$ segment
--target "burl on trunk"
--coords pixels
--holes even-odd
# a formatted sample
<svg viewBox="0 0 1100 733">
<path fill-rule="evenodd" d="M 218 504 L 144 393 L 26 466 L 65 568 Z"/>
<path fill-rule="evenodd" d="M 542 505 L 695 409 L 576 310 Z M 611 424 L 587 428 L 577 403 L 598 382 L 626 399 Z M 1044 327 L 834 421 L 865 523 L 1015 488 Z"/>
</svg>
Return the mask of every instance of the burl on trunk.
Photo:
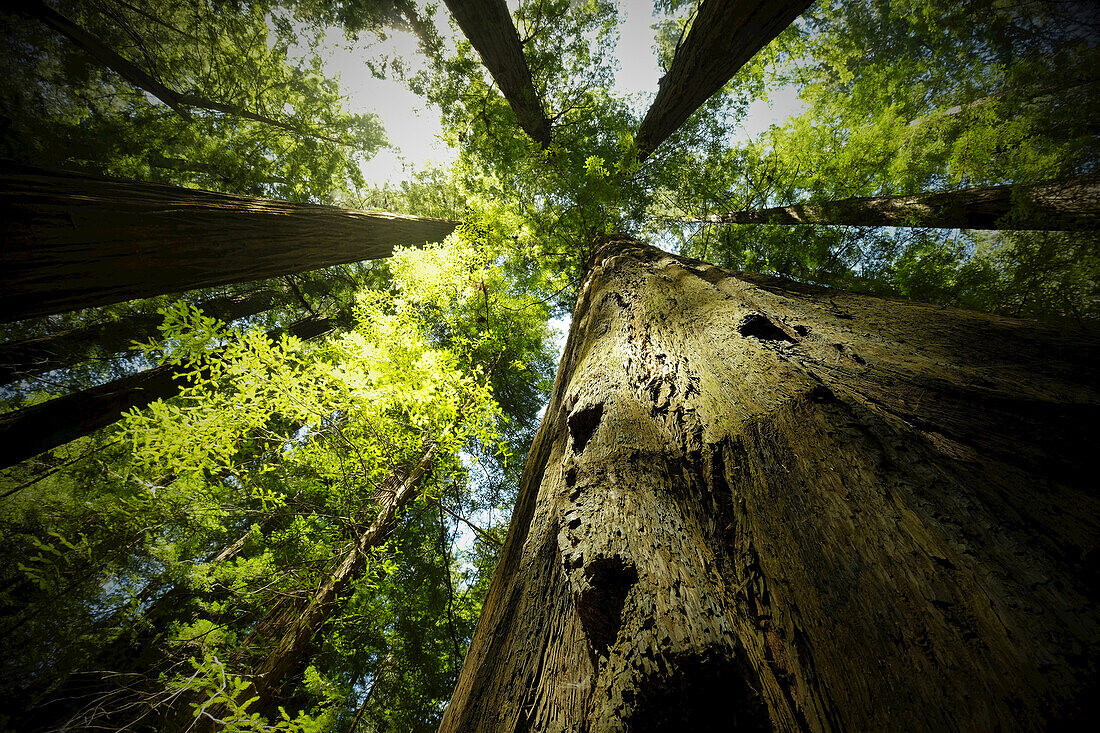
<svg viewBox="0 0 1100 733">
<path fill-rule="evenodd" d="M 730 272 L 628 240 L 604 244 L 583 286 L 551 402 L 532 449 L 505 549 L 442 731 L 1017 730 L 1088 718 L 1097 657 L 1096 558 L 1098 504 L 1090 458 L 1097 444 L 1099 338 L 1090 333 L 921 304 L 865 297 Z"/>
</svg>

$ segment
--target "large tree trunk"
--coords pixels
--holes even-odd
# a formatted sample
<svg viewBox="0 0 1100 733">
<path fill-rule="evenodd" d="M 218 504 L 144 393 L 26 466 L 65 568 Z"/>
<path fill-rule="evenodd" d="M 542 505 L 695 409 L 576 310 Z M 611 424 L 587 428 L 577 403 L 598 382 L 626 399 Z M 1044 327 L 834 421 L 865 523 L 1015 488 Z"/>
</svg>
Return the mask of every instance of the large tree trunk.
<svg viewBox="0 0 1100 733">
<path fill-rule="evenodd" d="M 294 203 L 36 169 L 4 162 L 0 167 L 0 320 L 7 321 L 217 285 L 276 277 L 339 264 L 389 256 L 396 245 L 415 245 L 442 240 L 455 229 L 456 222 L 390 214 L 378 214 L 318 205 Z"/>
<path fill-rule="evenodd" d="M 688 119 L 695 110 L 723 87 L 744 64 L 796 19 L 809 4 L 811 0 L 704 0 L 699 6 L 696 17 L 686 38 L 678 48 L 668 71 L 660 81 L 658 92 L 637 133 L 636 142 L 640 160 L 644 159 Z"/>
<path fill-rule="evenodd" d="M 179 92 L 162 83 L 152 75 L 119 54 L 102 42 L 94 35 L 40 0 L 26 0 L 20 9 L 38 18 L 45 24 L 61 34 L 80 47 L 99 63 L 115 72 L 131 84 L 157 98 L 186 120 L 193 119 L 186 108 L 191 107 L 215 111 L 287 130 L 301 136 L 310 137 L 340 145 L 350 145 L 352 141 L 339 139 L 302 126 L 248 110 L 240 105 L 210 99 L 197 94 Z"/>
<path fill-rule="evenodd" d="M 633 242 L 604 246 L 584 282 L 550 404 L 529 456 L 507 541 L 441 731 L 1021 730 L 1089 717 L 1098 656 L 1097 574 L 1098 500 L 1091 456 L 1100 435 L 1100 341 L 1093 335 L 976 313 L 855 295 L 756 276 L 742 276 Z"/>
<path fill-rule="evenodd" d="M 118 420 L 123 413 L 133 408 L 143 408 L 158 399 L 169 399 L 188 383 L 186 377 L 178 375 L 179 367 L 173 364 L 164 364 L 104 384 L 0 415 L 0 469 L 89 434 Z M 296 322 L 287 328 L 288 332 L 302 339 L 314 338 L 331 330 L 335 324 L 333 319 L 310 317 Z M 270 336 L 277 339 L 279 332 L 272 332 Z"/>
<path fill-rule="evenodd" d="M 0 385 L 35 376 L 54 370 L 72 367 L 85 361 L 93 349 L 103 358 L 126 351 L 133 341 L 145 342 L 156 336 L 164 318 L 163 314 L 154 312 L 137 314 L 84 327 L 71 329 L 43 336 L 8 342 L 0 344 Z M 195 304 L 206 315 L 228 322 L 270 310 L 283 295 L 275 290 L 265 289 L 249 293 L 214 297 Z"/>
<path fill-rule="evenodd" d="M 716 223 L 758 224 L 814 224 L 977 229 L 1090 231 L 1100 229 L 1100 173 L 1034 184 L 1005 185 L 903 196 L 875 197 L 854 197 L 837 201 L 733 212 L 698 220 Z"/>
<path fill-rule="evenodd" d="M 551 142 L 551 133 L 528 67 L 521 42 L 504 0 L 445 0 L 446 5 L 480 57 L 515 113 L 520 126 L 529 136 L 545 148 Z"/>
</svg>

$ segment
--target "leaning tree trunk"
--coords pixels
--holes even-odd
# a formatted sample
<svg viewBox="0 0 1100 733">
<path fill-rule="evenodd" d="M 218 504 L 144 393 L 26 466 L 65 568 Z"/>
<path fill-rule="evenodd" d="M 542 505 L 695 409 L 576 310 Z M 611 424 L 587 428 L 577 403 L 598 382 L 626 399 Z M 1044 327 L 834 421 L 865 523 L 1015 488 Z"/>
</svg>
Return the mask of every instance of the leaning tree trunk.
<svg viewBox="0 0 1100 733">
<path fill-rule="evenodd" d="M 311 204 L 294 203 L 30 168 L 5 162 L 0 165 L 0 322 L 206 287 L 286 275 L 338 264 L 390 256 L 394 246 L 440 241 L 454 230 L 456 222 L 390 214 L 379 214 Z"/>
<path fill-rule="evenodd" d="M 100 356 L 111 356 L 126 351 L 134 341 L 144 342 L 158 335 L 158 329 L 165 319 L 162 313 L 153 312 L 136 314 L 87 326 L 0 344 L 0 385 L 35 376 L 54 370 L 72 367 L 85 361 L 94 349 Z M 249 293 L 214 297 L 195 304 L 205 315 L 229 322 L 264 312 L 272 308 L 282 296 L 277 290 L 264 289 Z"/>
<path fill-rule="evenodd" d="M 551 142 L 551 133 L 539 96 L 534 87 L 530 70 L 523 52 L 523 46 L 504 0 L 444 0 L 463 32 L 479 55 L 516 115 L 520 127 L 533 139 L 545 148 Z"/>
<path fill-rule="evenodd" d="M 362 576 L 370 550 L 379 547 L 393 533 L 402 510 L 418 496 L 425 475 L 430 472 L 435 456 L 435 443 L 425 441 L 418 461 L 414 465 L 394 469 L 378 492 L 379 505 L 375 514 L 354 528 L 354 536 L 346 553 L 312 593 L 304 607 L 292 605 L 273 619 L 261 623 L 253 632 L 254 637 L 276 639 L 274 646 L 251 675 L 252 686 L 243 693 L 246 699 L 256 698 L 248 708 L 248 713 L 258 713 L 273 720 L 279 717 L 279 707 L 287 705 L 286 683 L 295 679 L 305 668 L 310 660 L 316 634 L 340 608 L 352 583 Z M 225 711 L 218 709 L 200 717 L 200 730 L 217 730 L 216 723 Z"/>
<path fill-rule="evenodd" d="M 66 37 L 82 49 L 97 62 L 118 74 L 129 83 L 155 97 L 168 106 L 188 122 L 193 119 L 186 107 L 191 107 L 219 112 L 279 128 L 303 137 L 309 137 L 340 145 L 351 145 L 353 141 L 334 137 L 284 120 L 279 120 L 247 109 L 238 104 L 215 100 L 192 93 L 182 93 L 170 88 L 152 75 L 114 51 L 96 36 L 40 0 L 25 0 L 18 9 L 38 18 L 45 24 Z"/>
<path fill-rule="evenodd" d="M 186 377 L 179 374 L 179 366 L 172 364 L 163 364 L 98 386 L 56 398 L 0 415 L 0 468 L 10 466 L 103 428 L 117 421 L 125 411 L 142 408 L 159 399 L 168 399 L 176 395 L 182 387 L 189 383 Z M 309 317 L 287 326 L 286 332 L 306 340 L 323 334 L 335 327 L 335 321 L 326 318 Z M 268 335 L 276 339 L 281 332 L 272 330 Z"/>
<path fill-rule="evenodd" d="M 639 128 L 636 138 L 639 159 L 644 159 L 688 119 L 695 110 L 726 85 L 738 70 L 798 17 L 812 0 L 704 0 L 700 5 L 688 35 L 677 49 L 668 71 L 660 81 L 658 92 Z"/>
<path fill-rule="evenodd" d="M 749 224 L 813 224 L 977 229 L 1090 231 L 1100 229 L 1100 173 L 1033 184 L 1007 185 L 887 197 L 855 197 L 828 202 L 732 212 L 697 220 L 701 222 Z"/>
<path fill-rule="evenodd" d="M 1098 656 L 1097 574 L 1098 501 L 1091 455 L 1098 437 L 1100 343 L 1096 336 L 970 312 L 855 295 L 727 271 L 629 241 L 604 247 L 583 285 L 553 394 L 529 456 L 509 535 L 441 731 L 1020 730 L 1088 717 Z"/>
</svg>

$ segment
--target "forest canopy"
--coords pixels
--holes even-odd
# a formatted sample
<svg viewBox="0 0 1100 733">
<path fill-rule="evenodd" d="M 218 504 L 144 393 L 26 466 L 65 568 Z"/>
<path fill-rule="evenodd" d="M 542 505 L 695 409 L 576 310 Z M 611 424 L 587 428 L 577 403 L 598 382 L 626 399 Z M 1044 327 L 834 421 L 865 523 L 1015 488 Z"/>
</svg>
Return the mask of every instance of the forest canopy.
<svg viewBox="0 0 1100 733">
<path fill-rule="evenodd" d="M 213 286 L 140 298 L 107 294 L 101 305 L 2 320 L 0 418 L 5 455 L 0 478 L 0 730 L 428 731 L 437 729 L 466 655 L 500 555 L 528 454 L 554 384 L 562 332 L 598 249 L 613 238 L 636 239 L 715 266 L 790 282 L 1046 322 L 1092 334 L 1100 317 L 1100 187 L 1097 132 L 1100 20 L 1089 4 L 1060 0 L 875 0 L 756 3 L 773 15 L 714 40 L 734 4 L 683 1 L 537 0 L 428 4 L 411 0 L 36 0 L 0 13 L 0 154 L 7 237 L 18 242 L 49 217 L 19 209 L 59 176 L 88 201 L 129 181 L 185 211 L 198 210 L 206 191 L 225 195 L 189 237 L 217 252 L 218 215 L 258 215 L 261 199 L 288 202 L 277 214 L 328 216 L 302 236 L 323 239 L 341 226 L 374 226 L 364 210 L 450 234 L 405 236 L 390 256 L 314 255 L 297 240 L 285 246 L 299 257 L 274 277 L 228 277 Z M 380 117 L 351 98 L 325 63 L 333 44 L 351 44 L 371 59 L 358 71 L 398 82 L 433 109 L 454 161 L 413 171 L 399 182 L 367 179 L 367 162 L 390 145 Z M 641 62 L 616 51 L 625 11 L 651 18 L 652 49 L 665 80 L 646 93 L 623 94 L 615 83 L 622 66 Z M 382 49 L 386 37 L 405 37 L 417 52 L 399 58 Z M 273 237 L 266 221 L 244 227 L 260 252 Z M 736 45 L 715 72 L 703 43 Z M 117 231 L 138 231 L 136 217 L 115 213 Z M 237 269 L 249 271 L 258 255 L 240 255 Z"/>
</svg>

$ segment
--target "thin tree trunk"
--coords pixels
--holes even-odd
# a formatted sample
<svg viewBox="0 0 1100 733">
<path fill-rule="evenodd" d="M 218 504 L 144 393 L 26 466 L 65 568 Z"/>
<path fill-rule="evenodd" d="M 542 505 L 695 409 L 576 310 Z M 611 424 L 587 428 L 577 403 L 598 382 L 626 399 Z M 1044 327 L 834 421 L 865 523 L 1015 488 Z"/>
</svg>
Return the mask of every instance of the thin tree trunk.
<svg viewBox="0 0 1100 733">
<path fill-rule="evenodd" d="M 730 272 L 627 240 L 602 248 L 581 290 L 551 401 L 530 452 L 505 547 L 441 731 L 1012 730 L 1066 729 L 1095 718 L 1100 632 L 1095 566 L 1100 517 L 1092 450 L 1100 439 L 1100 338 L 1023 321 L 899 301 L 891 301 Z"/>
<path fill-rule="evenodd" d="M 44 23 L 69 39 L 106 67 L 114 71 L 136 87 L 144 90 L 159 99 L 185 119 L 190 120 L 191 116 L 183 107 L 178 94 L 161 83 L 148 73 L 112 50 L 93 35 L 51 7 L 41 0 L 27 0 L 19 8 L 25 12 L 40 19 Z"/>
<path fill-rule="evenodd" d="M 739 2 L 724 0 L 703 0 L 688 35 L 676 52 L 668 72 L 660 81 L 658 92 L 639 129 L 636 142 L 640 159 L 644 159 L 688 119 L 695 110 L 725 85 L 742 66 L 797 18 L 809 4 L 811 0 L 743 0 Z"/>
<path fill-rule="evenodd" d="M 179 367 L 172 364 L 164 364 L 94 387 L 0 415 L 0 468 L 6 467 L 89 434 L 118 420 L 123 413 L 132 408 L 143 408 L 158 399 L 170 399 L 189 381 L 178 373 Z M 290 325 L 286 330 L 299 338 L 308 339 L 326 333 L 334 327 L 334 320 L 310 317 Z M 268 334 L 276 338 L 279 332 Z"/>
<path fill-rule="evenodd" d="M 814 224 L 979 229 L 1089 231 L 1100 229 L 1100 173 L 1040 183 L 994 186 L 903 196 L 875 197 L 855 197 L 829 202 L 733 212 L 696 220 L 700 222 L 750 224 Z"/>
<path fill-rule="evenodd" d="M 381 544 L 392 534 L 401 511 L 418 495 L 422 480 L 430 471 L 435 457 L 435 443 L 425 442 L 419 461 L 410 468 L 395 469 L 379 492 L 379 510 L 368 523 L 359 526 L 351 546 L 340 562 L 314 591 L 304 608 L 292 607 L 257 632 L 257 636 L 277 636 L 278 642 L 253 673 L 253 688 L 245 694 L 250 697 L 256 695 L 259 699 L 247 712 L 257 712 L 270 718 L 277 715 L 278 708 L 284 698 L 283 685 L 303 669 L 309 661 L 313 640 L 319 630 L 339 609 L 349 587 L 363 572 L 369 552 Z M 210 728 L 213 720 L 207 715 L 203 724 Z M 219 717 L 216 711 L 210 714 L 215 718 Z"/>
<path fill-rule="evenodd" d="M 35 376 L 54 370 L 72 367 L 86 360 L 93 347 L 101 356 L 111 356 L 127 350 L 133 341 L 147 341 L 156 336 L 165 316 L 159 313 L 139 313 L 121 319 L 63 331 L 57 333 L 0 344 L 0 385 Z M 267 311 L 283 296 L 275 290 L 266 289 L 244 294 L 214 297 L 195 304 L 206 315 L 228 322 Z"/>
<path fill-rule="evenodd" d="M 0 320 L 8 321 L 163 294 L 292 274 L 338 264 L 390 256 L 393 247 L 441 240 L 454 230 L 456 222 L 390 214 L 369 213 L 328 206 L 294 203 L 36 169 L 9 163 L 0 166 Z"/>
<path fill-rule="evenodd" d="M 350 141 L 338 139 L 293 123 L 279 120 L 248 110 L 240 105 L 212 100 L 196 94 L 180 93 L 163 84 L 150 74 L 119 54 L 102 42 L 94 35 L 40 0 L 28 0 L 21 9 L 36 17 L 83 49 L 99 63 L 115 72 L 134 86 L 147 92 L 160 100 L 187 121 L 194 119 L 185 107 L 192 107 L 219 112 L 283 129 L 297 134 L 340 145 L 348 145 Z"/>
<path fill-rule="evenodd" d="M 485 65 L 515 113 L 520 126 L 530 137 L 544 147 L 550 145 L 551 133 L 539 97 L 534 87 L 530 70 L 524 56 L 522 44 L 504 0 L 444 0 L 447 6 Z"/>
</svg>

